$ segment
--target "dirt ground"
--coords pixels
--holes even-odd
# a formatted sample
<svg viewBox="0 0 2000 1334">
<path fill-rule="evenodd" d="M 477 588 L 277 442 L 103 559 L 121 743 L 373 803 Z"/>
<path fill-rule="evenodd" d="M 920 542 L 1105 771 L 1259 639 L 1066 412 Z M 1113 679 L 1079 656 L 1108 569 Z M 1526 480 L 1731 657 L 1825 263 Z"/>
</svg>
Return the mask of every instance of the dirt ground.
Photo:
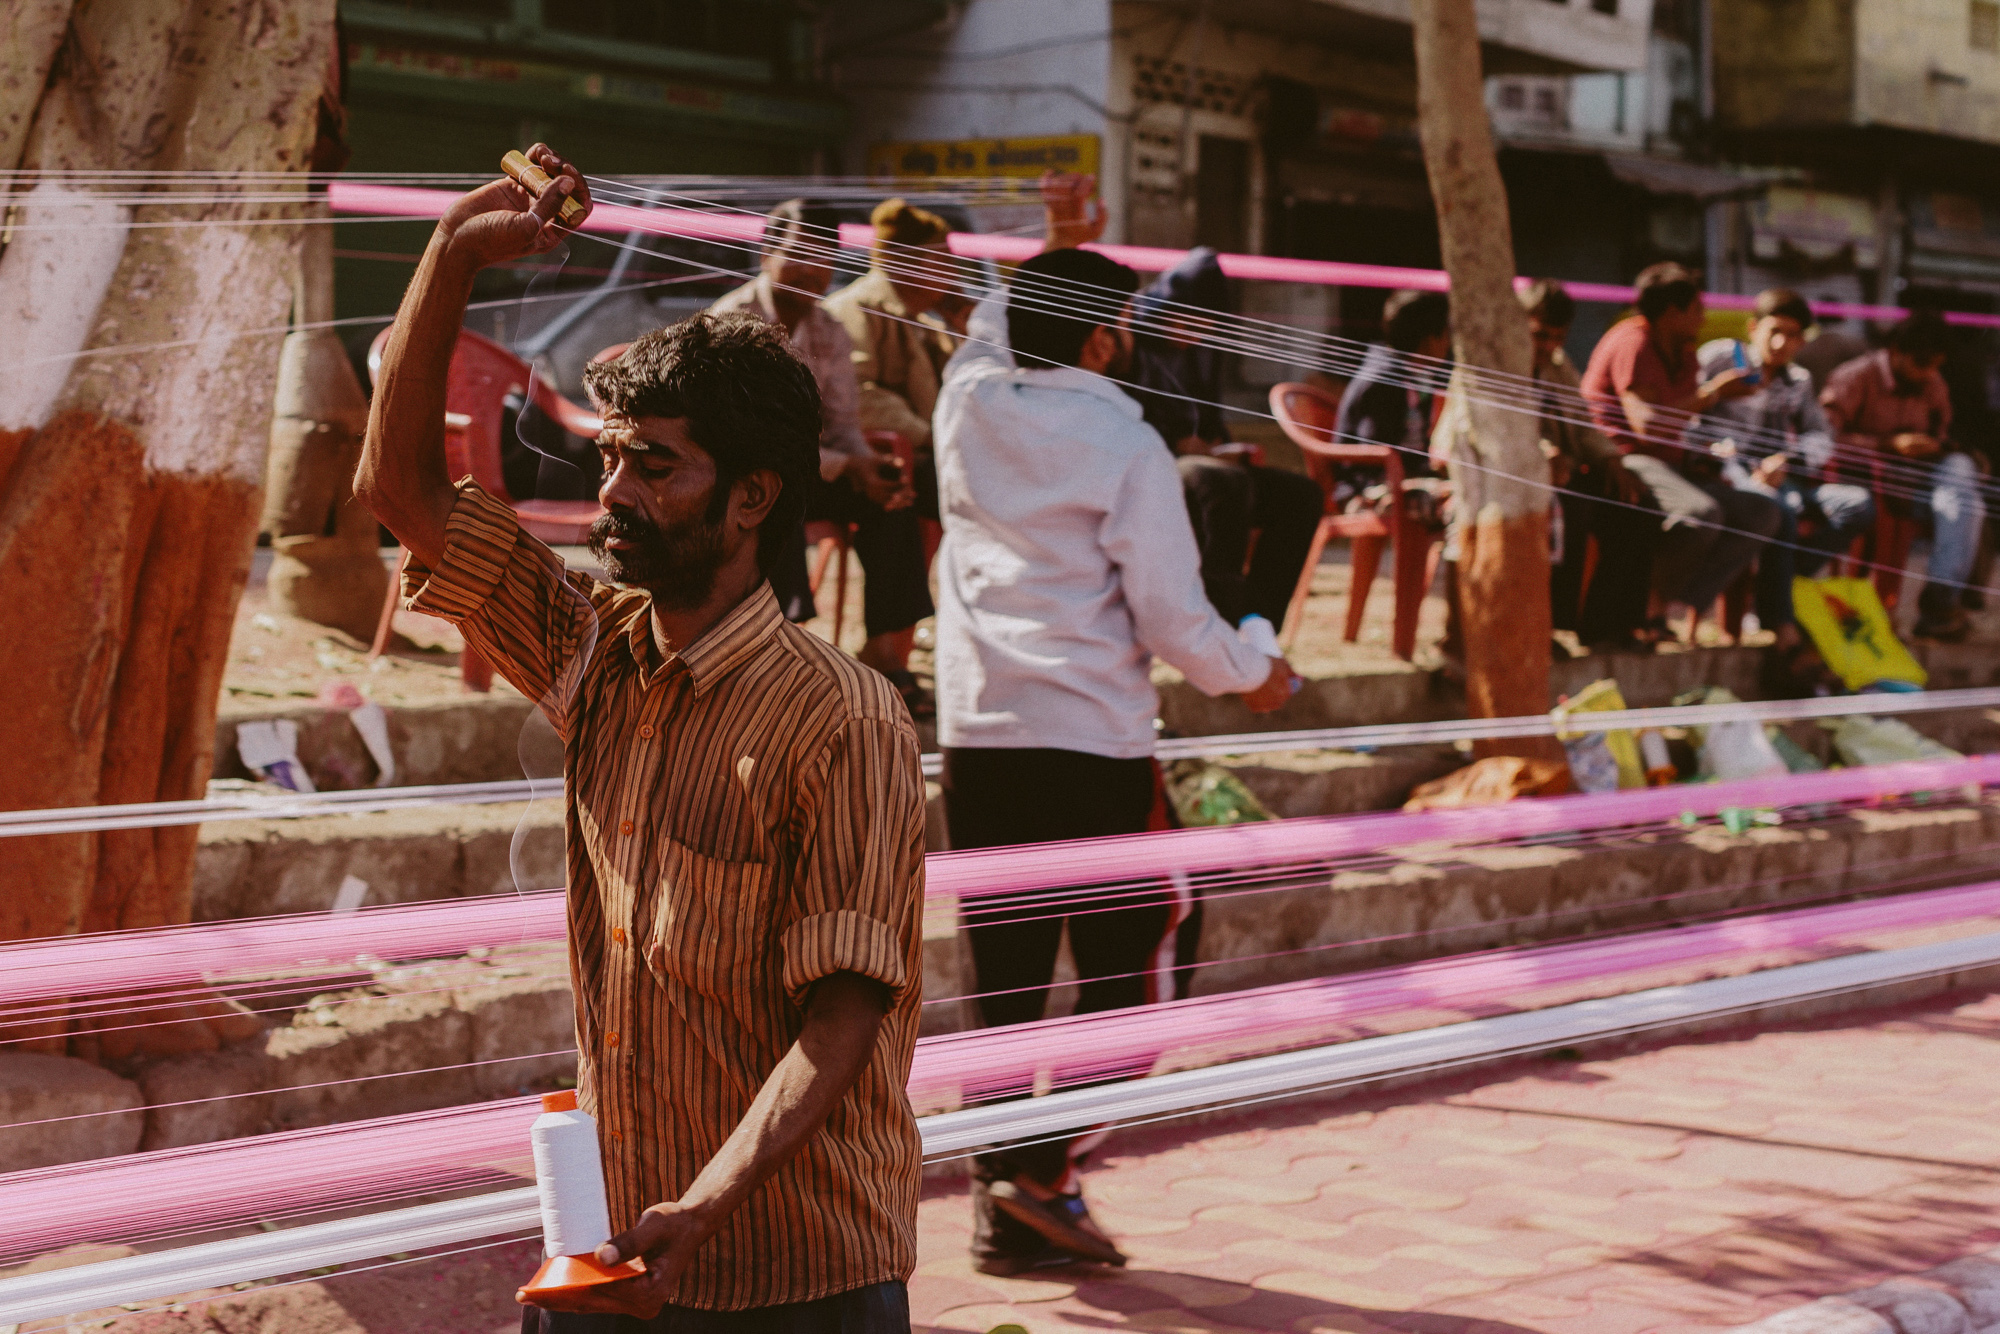
<svg viewBox="0 0 2000 1334">
<path fill-rule="evenodd" d="M 263 576 L 269 553 L 262 551 L 238 612 L 224 686 L 223 713 L 259 713 L 315 698 L 329 685 L 347 681 L 372 701 L 391 707 L 436 702 L 463 694 L 457 663 L 462 641 L 454 626 L 435 618 L 399 609 L 393 616 L 393 641 L 381 658 L 369 658 L 369 645 L 339 631 L 273 610 Z M 1291 656 L 1294 665 L 1309 677 L 1353 670 L 1377 659 L 1385 666 L 1395 663 L 1389 647 L 1393 616 L 1393 590 L 1388 578 L 1376 579 L 1359 642 L 1350 646 L 1339 639 L 1350 575 L 1344 552 L 1336 552 L 1318 569 L 1303 628 Z M 865 580 L 857 559 L 851 562 L 841 643 L 851 651 L 861 647 Z M 1436 665 L 1436 645 L 1444 633 L 1445 603 L 1435 594 L 1427 599 L 1420 619 L 1417 662 Z M 927 684 L 931 683 L 931 619 L 919 624 L 912 669 Z M 834 576 L 829 572 L 819 598 L 823 613 L 806 627 L 824 638 L 833 638 Z M 588 566 L 587 552 L 567 551 L 574 564 Z M 504 681 L 495 680 L 495 690 L 512 693 Z"/>
<path fill-rule="evenodd" d="M 391 646 L 380 658 L 370 659 L 367 645 L 339 631 L 273 611 L 263 576 L 269 553 L 262 550 L 238 612 L 224 688 L 223 713 L 259 713 L 317 697 L 324 687 L 346 680 L 366 697 L 386 706 L 412 705 L 454 698 L 464 693 L 457 667 L 461 640 L 454 626 L 435 618 L 398 609 Z M 1324 677 L 1396 665 L 1390 646 L 1393 617 L 1393 584 L 1385 575 L 1374 580 L 1357 643 L 1341 640 L 1351 574 L 1344 545 L 1334 545 L 1317 570 L 1301 631 L 1287 656 L 1306 677 Z M 1420 616 L 1414 662 L 1421 668 L 1439 667 L 1447 613 L 1440 581 L 1425 600 Z M 861 648 L 865 576 L 852 556 L 840 641 L 850 652 Z M 927 686 L 931 683 L 932 620 L 919 624 L 912 669 Z M 818 597 L 822 613 L 806 627 L 824 638 L 833 638 L 834 577 L 830 570 Z M 2000 595 L 1973 615 L 1975 639 L 2000 642 Z M 1905 633 L 1914 616 L 1914 591 L 1921 579 L 1921 556 L 1907 581 L 1910 592 L 1894 618 Z M 591 557 L 582 549 L 564 549 L 571 564 L 588 569 Z M 1715 625 L 1704 621 L 1698 643 L 1722 643 Z M 1571 652 L 1577 649 L 1572 637 L 1557 636 Z M 504 681 L 495 680 L 494 690 L 512 693 Z"/>
</svg>

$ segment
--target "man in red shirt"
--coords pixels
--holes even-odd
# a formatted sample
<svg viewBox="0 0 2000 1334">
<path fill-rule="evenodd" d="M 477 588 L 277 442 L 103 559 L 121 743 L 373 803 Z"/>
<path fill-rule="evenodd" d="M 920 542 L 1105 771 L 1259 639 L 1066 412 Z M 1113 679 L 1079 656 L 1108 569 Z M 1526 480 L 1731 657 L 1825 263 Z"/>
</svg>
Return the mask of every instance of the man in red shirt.
<svg viewBox="0 0 2000 1334">
<path fill-rule="evenodd" d="M 1970 629 L 1960 594 L 1971 578 L 1986 512 L 1983 476 L 1975 458 L 1951 441 L 1952 409 L 1948 388 L 1939 372 L 1948 348 L 1949 329 L 1934 312 L 1908 316 L 1888 332 L 1886 347 L 1845 363 L 1829 376 L 1821 401 L 1828 422 L 1843 448 L 1835 463 L 1850 479 L 1873 487 L 1891 510 L 1930 525 L 1934 536 L 1914 635 L 1948 642 L 1964 640 Z"/>
<path fill-rule="evenodd" d="M 1691 640 L 1696 619 L 1754 558 L 1760 545 L 1778 531 L 1782 517 L 1777 503 L 1764 496 L 1732 488 L 1721 474 L 1720 461 L 1685 436 L 1718 403 L 1754 392 L 1752 373 L 1734 367 L 1703 383 L 1698 378 L 1696 350 L 1706 311 L 1695 275 L 1680 265 L 1665 262 L 1645 269 L 1635 281 L 1637 313 L 1608 329 L 1593 352 L 1580 387 L 1598 428 L 1624 451 L 1622 460 L 1608 468 L 1606 480 L 1615 493 L 1663 515 L 1664 538 L 1658 552 L 1669 625 L 1682 640 Z"/>
</svg>

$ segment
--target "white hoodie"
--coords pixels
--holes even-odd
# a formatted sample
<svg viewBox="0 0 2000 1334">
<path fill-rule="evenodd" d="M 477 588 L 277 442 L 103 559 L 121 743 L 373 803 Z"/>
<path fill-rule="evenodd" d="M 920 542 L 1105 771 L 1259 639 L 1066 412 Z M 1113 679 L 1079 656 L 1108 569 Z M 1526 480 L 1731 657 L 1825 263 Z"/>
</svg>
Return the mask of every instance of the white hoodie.
<svg viewBox="0 0 2000 1334">
<path fill-rule="evenodd" d="M 944 537 L 936 562 L 939 584 L 936 675 L 939 743 L 954 748 L 1058 748 L 1118 758 L 1144 758 L 1153 753 L 1158 699 L 1149 675 L 1155 653 L 1210 696 L 1251 691 L 1266 681 L 1272 661 L 1244 643 L 1206 600 L 1177 468 L 1160 435 L 1143 422 L 1139 405 L 1110 380 L 1073 368 L 1018 369 L 1004 346 L 1004 305 L 989 300 L 974 314 L 970 339 L 948 365 L 934 416 L 934 443 Z"/>
</svg>

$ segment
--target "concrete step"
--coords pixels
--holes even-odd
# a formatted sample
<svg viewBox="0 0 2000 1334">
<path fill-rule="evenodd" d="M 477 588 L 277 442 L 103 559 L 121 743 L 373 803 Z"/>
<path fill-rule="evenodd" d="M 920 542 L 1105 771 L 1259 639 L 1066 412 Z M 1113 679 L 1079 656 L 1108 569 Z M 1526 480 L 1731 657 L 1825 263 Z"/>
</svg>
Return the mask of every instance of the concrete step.
<svg viewBox="0 0 2000 1334">
<path fill-rule="evenodd" d="M 1382 655 L 1360 655 L 1322 671 L 1283 710 L 1253 716 L 1234 698 L 1210 699 L 1165 665 L 1155 668 L 1163 724 L 1173 735 L 1196 736 L 1425 721 L 1466 716 L 1462 691 L 1444 674 Z M 491 781 L 561 774 L 561 749 L 551 729 L 529 702 L 501 683 L 489 694 L 386 709 L 399 785 Z M 1762 649 L 1720 648 L 1661 654 L 1596 655 L 1557 663 L 1550 676 L 1550 705 L 1601 677 L 1614 677 L 1631 707 L 1660 706 L 1694 687 L 1723 685 L 1745 699 L 1760 698 L 1758 672 Z M 251 778 L 237 756 L 236 729 L 245 720 L 284 718 L 299 726 L 299 756 L 321 790 L 345 790 L 373 784 L 377 771 L 346 713 L 313 705 L 259 709 L 237 700 L 219 718 L 213 777 Z M 1983 644 L 1916 645 L 1914 651 L 1930 672 L 1934 690 L 2000 684 L 2000 650 Z M 922 730 L 925 749 L 935 748 L 928 725 Z"/>
<path fill-rule="evenodd" d="M 2000 833 L 2000 793 L 1972 801 L 1953 793 L 1931 804 L 1865 809 L 1733 835 L 1716 823 L 1486 849 L 1416 845 L 1387 851 L 1367 865 L 1269 890 L 1208 895 L 1195 994 L 1209 994 L 1504 946 L 1524 945 L 1732 912 L 1961 883 L 1992 875 Z M 0 1170 L 437 1107 L 547 1087 L 572 1073 L 572 1058 L 546 1055 L 573 1044 L 573 1018 L 563 953 L 552 944 L 535 942 L 470 958 L 331 965 L 319 981 L 297 974 L 225 979 L 223 989 L 268 1011 L 261 1036 L 228 1049 L 111 1072 L 56 1058 L 0 1053 L 0 1116 L 44 1125 L 0 1129 Z M 956 1031 L 974 1023 L 971 970 L 954 909 L 945 903 L 926 916 L 924 1034 Z M 1064 951 L 1049 1013 L 1068 1014 L 1074 1005 L 1073 968 Z M 1704 962 L 1654 985 L 1719 974 Z M 1772 957 L 1731 961 L 1728 971 L 1800 960 Z M 82 1112 L 110 1113 L 71 1123 L 45 1120 Z"/>
</svg>

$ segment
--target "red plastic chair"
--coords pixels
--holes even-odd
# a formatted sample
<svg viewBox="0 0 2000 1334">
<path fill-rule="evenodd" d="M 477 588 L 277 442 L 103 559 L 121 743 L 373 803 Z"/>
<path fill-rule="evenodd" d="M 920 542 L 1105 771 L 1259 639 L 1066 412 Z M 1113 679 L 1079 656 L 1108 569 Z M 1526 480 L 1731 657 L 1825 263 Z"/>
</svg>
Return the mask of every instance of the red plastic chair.
<svg viewBox="0 0 2000 1334">
<path fill-rule="evenodd" d="M 1337 400 L 1314 385 L 1290 381 L 1271 387 L 1271 410 L 1288 437 L 1301 449 L 1308 472 L 1322 487 L 1326 504 L 1285 619 L 1283 641 L 1288 647 L 1299 632 L 1314 573 L 1327 540 L 1344 537 L 1352 543 L 1352 581 L 1343 634 L 1347 643 L 1356 641 L 1385 542 L 1395 544 L 1393 651 L 1404 660 L 1412 658 L 1421 603 L 1436 570 L 1441 541 L 1426 525 L 1408 518 L 1403 502 L 1404 475 L 1399 451 L 1388 446 L 1336 443 Z M 1382 469 L 1392 500 L 1391 513 L 1342 513 L 1335 509 L 1335 485 L 1338 465 L 1357 464 Z"/>
<path fill-rule="evenodd" d="M 469 475 L 486 490 L 515 509 L 524 529 L 543 541 L 558 545 L 579 545 L 603 510 L 595 501 L 518 499 L 507 492 L 500 460 L 506 400 L 511 393 L 523 396 L 569 433 L 593 440 L 603 428 L 598 415 L 566 399 L 521 359 L 497 342 L 468 331 L 461 331 L 448 371 L 446 398 L 447 423 L 446 450 L 448 471 L 454 479 Z M 386 329 L 370 344 L 369 361 L 371 380 L 378 374 L 381 351 L 389 333 Z"/>
<path fill-rule="evenodd" d="M 518 393 L 572 434 L 593 439 L 603 428 L 599 416 L 567 400 L 510 350 L 478 334 L 462 330 L 454 349 L 446 380 L 445 447 L 448 475 L 455 479 L 470 475 L 484 490 L 511 505 L 525 531 L 553 545 L 579 545 L 603 510 L 593 501 L 563 501 L 513 497 L 506 489 L 500 454 L 507 396 Z M 461 678 L 468 688 L 481 692 L 491 688 L 492 668 L 468 647 L 461 655 Z M 391 331 L 385 328 L 371 343 L 367 362 L 372 382 L 378 379 L 383 348 Z M 378 654 L 386 647 L 395 598 L 386 603 L 372 652 Z"/>
</svg>

